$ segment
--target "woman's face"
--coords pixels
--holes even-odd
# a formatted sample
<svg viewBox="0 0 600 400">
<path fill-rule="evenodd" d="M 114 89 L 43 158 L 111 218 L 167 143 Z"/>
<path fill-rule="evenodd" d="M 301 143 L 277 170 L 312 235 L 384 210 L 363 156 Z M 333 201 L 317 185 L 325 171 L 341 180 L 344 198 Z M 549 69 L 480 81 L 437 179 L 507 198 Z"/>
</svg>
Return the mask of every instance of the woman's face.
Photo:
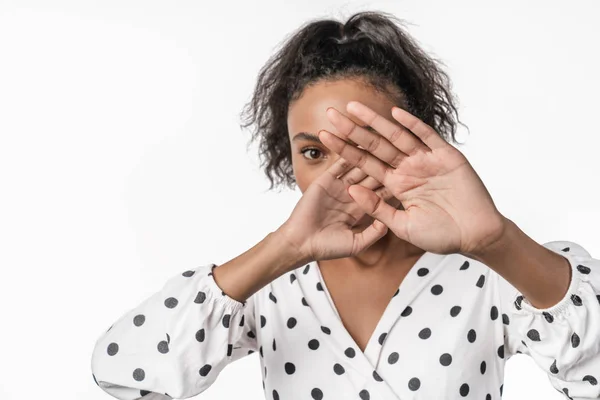
<svg viewBox="0 0 600 400">
<path fill-rule="evenodd" d="M 330 150 L 320 142 L 317 135 L 320 130 L 324 129 L 336 134 L 337 130 L 326 116 L 327 107 L 333 107 L 356 123 L 365 126 L 365 122 L 346 112 L 346 104 L 352 100 L 357 100 L 369 107 L 379 114 L 391 121 L 395 121 L 391 114 L 391 109 L 395 104 L 385 95 L 356 80 L 344 79 L 330 82 L 319 82 L 305 89 L 300 98 L 290 104 L 288 112 L 287 125 L 290 138 L 293 170 L 297 185 L 303 193 L 312 182 L 339 158 L 338 154 Z M 388 203 L 397 208 L 402 209 L 401 202 L 393 197 Z M 370 223 L 374 220 L 367 215 L 360 221 L 361 225 L 365 223 Z"/>
</svg>

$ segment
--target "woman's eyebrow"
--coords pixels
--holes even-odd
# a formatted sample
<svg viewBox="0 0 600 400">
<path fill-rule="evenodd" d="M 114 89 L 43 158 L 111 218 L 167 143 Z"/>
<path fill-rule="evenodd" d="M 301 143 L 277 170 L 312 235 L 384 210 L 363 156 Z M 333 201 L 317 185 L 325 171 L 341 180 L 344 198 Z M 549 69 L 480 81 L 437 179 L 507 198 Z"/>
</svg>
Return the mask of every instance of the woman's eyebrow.
<svg viewBox="0 0 600 400">
<path fill-rule="evenodd" d="M 321 140 L 319 139 L 318 135 L 307 132 L 301 132 L 294 136 L 295 137 L 291 140 L 293 141 L 300 140 L 306 140 L 322 144 Z M 375 129 L 368 125 L 361 126 L 361 127 L 371 132 L 376 133 L 378 132 Z M 351 144 L 356 145 L 356 143 L 349 139 L 348 140 Z"/>
</svg>

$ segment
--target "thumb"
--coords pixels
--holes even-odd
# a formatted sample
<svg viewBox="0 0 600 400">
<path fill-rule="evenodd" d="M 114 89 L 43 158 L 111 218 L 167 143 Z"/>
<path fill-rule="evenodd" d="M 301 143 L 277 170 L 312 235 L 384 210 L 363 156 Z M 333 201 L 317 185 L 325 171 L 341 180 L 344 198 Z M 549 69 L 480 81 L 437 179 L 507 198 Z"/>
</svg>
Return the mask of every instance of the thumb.
<svg viewBox="0 0 600 400">
<path fill-rule="evenodd" d="M 382 223 L 388 227 L 399 237 L 406 240 L 406 228 L 407 216 L 405 210 L 399 210 L 388 204 L 386 201 L 371 190 L 360 185 L 352 185 L 348 187 L 348 192 L 351 197 L 363 211 Z"/>
</svg>

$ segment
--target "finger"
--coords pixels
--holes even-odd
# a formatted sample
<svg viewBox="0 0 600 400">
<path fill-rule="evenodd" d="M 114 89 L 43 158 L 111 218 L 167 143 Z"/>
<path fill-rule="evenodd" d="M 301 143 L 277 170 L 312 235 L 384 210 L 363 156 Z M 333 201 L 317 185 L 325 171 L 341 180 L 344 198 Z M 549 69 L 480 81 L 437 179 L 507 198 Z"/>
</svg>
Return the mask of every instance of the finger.
<svg viewBox="0 0 600 400">
<path fill-rule="evenodd" d="M 353 169 L 354 167 L 351 163 L 344 159 L 345 158 L 340 157 L 325 171 L 330 174 L 334 179 L 338 179 L 339 176 Z"/>
<path fill-rule="evenodd" d="M 355 255 L 359 253 L 372 245 L 381 238 L 388 232 L 388 227 L 380 221 L 374 220 L 369 226 L 362 231 L 354 234 L 354 241 L 352 255 Z"/>
<path fill-rule="evenodd" d="M 416 136 L 409 130 L 402 126 L 392 122 L 382 116 L 367 106 L 357 101 L 350 101 L 346 108 L 348 112 L 354 115 L 374 129 L 377 133 L 386 138 L 388 142 L 398 149 L 402 153 L 398 153 L 398 159 L 390 160 L 383 160 L 397 168 L 398 163 L 407 155 L 415 154 L 419 150 L 430 151 L 430 149 Z"/>
<path fill-rule="evenodd" d="M 380 160 L 367 151 L 356 147 L 346 142 L 334 134 L 325 130 L 318 131 L 319 138 L 324 145 L 334 152 L 338 154 L 353 165 L 359 168 L 386 186 L 387 178 L 392 171 L 391 167 Z"/>
<path fill-rule="evenodd" d="M 406 222 L 407 216 L 406 211 L 397 209 L 386 203 L 383 199 L 379 197 L 372 191 L 361 187 L 357 185 L 352 185 L 348 190 L 350 195 L 363 211 L 392 229 L 397 236 L 402 239 L 407 240 L 406 233 Z"/>
<path fill-rule="evenodd" d="M 418 118 L 407 111 L 397 107 L 392 107 L 392 115 L 396 121 L 397 121 L 414 134 L 427 146 L 432 150 L 440 149 L 449 145 L 435 130 Z"/>
<path fill-rule="evenodd" d="M 354 167 L 348 171 L 337 178 L 349 186 L 355 184 L 357 184 L 365 179 L 368 175 L 363 171 L 360 168 Z"/>
<path fill-rule="evenodd" d="M 387 201 L 395 197 L 390 190 L 386 187 L 384 186 L 380 186 L 382 187 L 377 188 L 373 191 L 377 196 Z"/>
<path fill-rule="evenodd" d="M 372 177 L 368 175 L 363 171 L 360 168 L 354 167 L 353 168 L 339 176 L 338 179 L 342 180 L 347 186 L 357 184 L 372 190 L 382 187 L 382 184 Z"/>
<path fill-rule="evenodd" d="M 336 135 L 342 139 L 349 142 L 353 142 L 361 146 L 376 157 L 390 164 L 396 160 L 398 162 L 407 155 L 404 154 L 381 135 L 366 128 L 358 125 L 349 118 L 334 108 L 329 108 L 326 113 L 328 118 L 337 129 Z"/>
</svg>

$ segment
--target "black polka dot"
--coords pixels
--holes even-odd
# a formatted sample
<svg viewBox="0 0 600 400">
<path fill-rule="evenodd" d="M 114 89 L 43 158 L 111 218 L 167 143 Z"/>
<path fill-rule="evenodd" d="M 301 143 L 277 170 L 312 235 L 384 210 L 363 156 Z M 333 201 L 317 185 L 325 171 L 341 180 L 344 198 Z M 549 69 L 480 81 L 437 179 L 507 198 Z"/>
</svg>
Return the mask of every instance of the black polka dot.
<svg viewBox="0 0 600 400">
<path fill-rule="evenodd" d="M 441 355 L 439 361 L 441 365 L 446 366 L 450 365 L 452 361 L 452 357 L 449 353 L 445 353 Z"/>
<path fill-rule="evenodd" d="M 410 315 L 412 312 L 412 308 L 409 306 L 407 306 L 403 311 L 401 314 L 402 317 L 406 317 Z"/>
<path fill-rule="evenodd" d="M 501 384 L 499 391 L 500 389 L 500 396 L 502 396 L 503 390 L 503 384 Z"/>
<path fill-rule="evenodd" d="M 549 313 L 544 311 L 543 314 L 543 315 L 548 323 L 552 323 L 554 321 L 554 317 Z"/>
<path fill-rule="evenodd" d="M 582 306 L 582 300 L 579 295 L 573 294 L 572 293 L 571 298 L 572 301 L 575 306 Z"/>
<path fill-rule="evenodd" d="M 144 390 L 140 390 L 140 395 L 143 396 L 144 396 L 151 393 L 150 391 Z"/>
<path fill-rule="evenodd" d="M 504 325 L 508 325 L 510 324 L 510 320 L 508 315 L 504 313 L 502 315 L 502 320 Z"/>
<path fill-rule="evenodd" d="M 170 344 L 170 337 L 168 333 L 166 335 L 167 339 L 167 343 Z"/>
<path fill-rule="evenodd" d="M 559 371 L 556 364 L 557 360 L 555 359 L 551 365 L 549 371 L 553 374 L 557 374 Z"/>
<path fill-rule="evenodd" d="M 290 317 L 287 322 L 287 327 L 291 329 L 295 327 L 297 323 L 297 321 L 294 317 Z"/>
<path fill-rule="evenodd" d="M 531 329 L 527 332 L 527 336 L 530 340 L 535 341 L 541 341 L 539 333 L 536 329 Z"/>
<path fill-rule="evenodd" d="M 271 291 L 269 294 L 269 299 L 275 303 L 277 303 L 277 299 L 276 298 Z"/>
<path fill-rule="evenodd" d="M 411 391 L 415 391 L 419 389 L 420 387 L 420 381 L 418 378 L 414 377 L 415 378 L 411 378 L 408 383 L 408 386 Z"/>
<path fill-rule="evenodd" d="M 290 274 L 290 283 L 293 283 L 296 279 L 296 278 L 295 274 L 291 273 L 293 274 Z"/>
<path fill-rule="evenodd" d="M 305 306 L 309 306 L 309 305 L 304 297 L 302 297 L 302 301 L 301 299 L 303 305 Z"/>
<path fill-rule="evenodd" d="M 582 378 L 582 381 L 586 381 L 591 384 L 591 385 L 596 386 L 598 383 L 597 379 L 593 376 L 589 375 L 587 375 Z"/>
<path fill-rule="evenodd" d="M 399 354 L 396 352 L 392 352 L 388 357 L 388 363 L 391 364 L 395 364 L 399 359 Z"/>
<path fill-rule="evenodd" d="M 460 312 L 462 308 L 459 306 L 455 306 L 450 309 L 450 314 L 452 317 L 456 317 Z"/>
<path fill-rule="evenodd" d="M 304 274 L 306 275 L 309 271 L 310 267 L 310 264 L 309 264 L 307 265 L 306 266 L 304 270 L 303 273 Z"/>
<path fill-rule="evenodd" d="M 484 361 L 482 361 L 480 365 L 480 370 L 481 374 L 485 374 L 486 370 L 486 362 Z"/>
<path fill-rule="evenodd" d="M 372 375 L 375 381 L 380 382 L 384 381 L 383 380 L 380 376 L 376 371 L 375 372 L 374 370 Z"/>
<path fill-rule="evenodd" d="M 323 287 L 321 283 L 322 282 L 318 282 L 316 285 L 317 290 L 320 291 L 324 291 Z"/>
<path fill-rule="evenodd" d="M 499 347 L 497 351 L 498 356 L 503 359 L 504 357 L 504 345 L 503 345 L 499 346 Z"/>
<path fill-rule="evenodd" d="M 486 396 L 485 400 L 492 400 L 491 394 L 487 393 L 489 394 L 486 394 Z"/>
<path fill-rule="evenodd" d="M 329 335 L 330 333 L 331 335 L 331 331 L 328 327 L 322 326 L 321 325 L 321 329 L 324 333 Z"/>
<path fill-rule="evenodd" d="M 476 285 L 477 287 L 482 288 L 484 286 L 485 280 L 485 276 L 481 274 L 476 283 Z"/>
<path fill-rule="evenodd" d="M 519 295 L 516 299 L 514 303 L 515 307 L 517 310 L 521 310 L 522 308 L 522 302 L 524 298 L 522 295 Z"/>
<path fill-rule="evenodd" d="M 571 336 L 571 343 L 573 348 L 577 348 L 579 346 L 580 342 L 580 337 L 574 332 Z"/>
<path fill-rule="evenodd" d="M 462 397 L 466 397 L 469 393 L 469 391 L 470 389 L 468 384 L 465 383 L 460 386 L 459 392 Z"/>
<path fill-rule="evenodd" d="M 341 375 L 345 373 L 345 368 L 344 370 L 343 366 L 338 363 L 335 363 L 333 367 L 334 372 L 338 375 Z"/>
<path fill-rule="evenodd" d="M 205 338 L 205 330 L 202 328 L 196 332 L 195 337 L 198 342 L 203 342 Z"/>
<path fill-rule="evenodd" d="M 276 341 L 274 337 L 272 344 L 272 347 L 273 351 L 276 351 Z"/>
<path fill-rule="evenodd" d="M 273 390 L 272 393 L 273 396 L 273 400 L 279 400 L 279 396 L 277 391 L 275 390 Z"/>
<path fill-rule="evenodd" d="M 191 270 L 189 270 L 184 272 L 181 274 L 185 277 L 190 277 L 194 275 L 195 271 Z"/>
<path fill-rule="evenodd" d="M 468 269 L 470 264 L 469 261 L 464 261 L 464 262 L 459 269 L 460 270 L 464 270 Z"/>
<path fill-rule="evenodd" d="M 387 333 L 385 332 L 381 334 L 378 339 L 378 343 L 381 345 L 383 345 L 385 339 L 387 335 Z"/>
<path fill-rule="evenodd" d="M 144 380 L 145 376 L 145 372 L 144 370 L 140 368 L 136 368 L 133 372 L 133 379 L 137 381 L 141 381 Z"/>
<path fill-rule="evenodd" d="M 437 284 L 431 288 L 431 293 L 435 295 L 438 295 L 442 293 L 443 291 L 443 287 L 441 285 Z"/>
<path fill-rule="evenodd" d="M 247 334 L 247 336 L 253 339 L 257 337 L 256 336 L 254 332 L 252 331 L 248 331 Z"/>
<path fill-rule="evenodd" d="M 241 317 L 239 325 L 240 327 L 243 326 L 244 326 L 245 320 L 245 315 L 242 315 L 242 319 Z"/>
<path fill-rule="evenodd" d="M 205 292 L 201 291 L 199 291 L 196 296 L 194 303 L 201 304 L 206 300 L 206 296 Z"/>
<path fill-rule="evenodd" d="M 232 354 L 233 346 L 232 344 L 228 344 L 227 351 L 227 357 L 230 357 Z"/>
<path fill-rule="evenodd" d="M 399 288 L 398 288 L 392 297 L 396 297 L 397 296 L 399 292 Z"/>
<path fill-rule="evenodd" d="M 344 351 L 344 353 L 345 355 L 350 358 L 354 358 L 356 354 L 355 350 L 353 348 L 349 347 Z"/>
<path fill-rule="evenodd" d="M 118 344 L 113 342 L 114 343 L 110 343 L 107 348 L 107 352 L 109 356 L 113 356 L 116 355 L 119 349 L 119 348 Z"/>
<path fill-rule="evenodd" d="M 370 395 L 368 391 L 365 389 L 364 389 L 359 392 L 359 396 L 361 400 L 368 400 L 370 399 Z"/>
<path fill-rule="evenodd" d="M 319 347 L 319 341 L 317 339 L 313 339 L 308 342 L 308 347 L 312 350 L 317 350 Z"/>
<path fill-rule="evenodd" d="M 266 324 L 266 317 L 263 315 L 260 316 L 260 320 L 261 328 L 263 328 Z"/>
<path fill-rule="evenodd" d="M 420 339 L 427 339 L 431 336 L 431 332 L 430 328 L 425 328 L 421 330 L 418 335 Z"/>
<path fill-rule="evenodd" d="M 576 267 L 578 271 L 582 273 L 583 274 L 589 274 L 591 271 L 589 267 L 581 265 L 577 265 Z"/>
<path fill-rule="evenodd" d="M 429 272 L 430 271 L 426 268 L 421 268 L 417 271 L 417 275 L 420 277 L 426 276 Z"/>
<path fill-rule="evenodd" d="M 323 393 L 321 389 L 317 388 L 313 388 L 311 391 L 311 397 L 315 400 L 322 400 L 323 398 Z"/>
<path fill-rule="evenodd" d="M 496 306 L 492 306 L 490 312 L 490 316 L 491 320 L 495 320 L 497 319 L 499 314 L 498 309 Z"/>
<path fill-rule="evenodd" d="M 476 338 L 476 331 L 474 329 L 470 329 L 468 332 L 467 336 L 467 340 L 471 343 L 475 342 Z"/>
<path fill-rule="evenodd" d="M 144 324 L 145 320 L 145 316 L 142 314 L 138 314 L 140 315 L 136 315 L 133 320 L 134 325 L 138 327 Z"/>
<path fill-rule="evenodd" d="M 230 324 L 230 322 L 231 314 L 225 314 L 222 319 L 222 324 L 225 328 L 229 328 Z"/>
<path fill-rule="evenodd" d="M 209 364 L 205 364 L 201 369 L 200 367 L 199 374 L 203 377 L 208 375 L 208 374 L 212 368 L 213 367 Z"/>
<path fill-rule="evenodd" d="M 163 341 L 165 340 L 158 342 L 157 348 L 160 353 L 164 354 L 168 353 L 169 349 L 167 341 Z"/>
<path fill-rule="evenodd" d="M 286 373 L 290 375 L 294 373 L 296 369 L 295 365 L 294 364 L 290 362 L 286 362 L 284 368 Z"/>
<path fill-rule="evenodd" d="M 178 301 L 177 299 L 173 297 L 168 297 L 164 302 L 164 304 L 166 307 L 171 309 L 176 307 L 178 303 Z"/>
</svg>

